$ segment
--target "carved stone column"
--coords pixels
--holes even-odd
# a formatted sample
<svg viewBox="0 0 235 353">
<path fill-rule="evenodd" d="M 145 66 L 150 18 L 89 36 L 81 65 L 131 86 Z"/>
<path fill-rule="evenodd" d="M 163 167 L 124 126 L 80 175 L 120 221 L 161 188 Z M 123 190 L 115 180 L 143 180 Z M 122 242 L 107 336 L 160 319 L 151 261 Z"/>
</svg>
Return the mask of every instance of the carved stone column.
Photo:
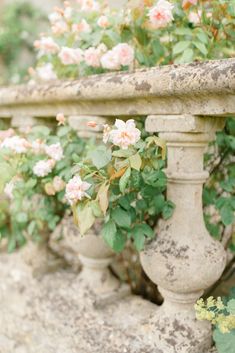
<svg viewBox="0 0 235 353">
<path fill-rule="evenodd" d="M 115 253 L 105 243 L 101 235 L 101 224 L 97 221 L 87 234 L 81 237 L 77 228 L 76 248 L 78 252 L 78 256 L 82 266 L 82 270 L 78 277 L 80 292 L 83 288 L 84 295 L 93 296 L 95 297 L 94 306 L 103 306 L 115 301 L 125 296 L 130 294 L 130 290 L 129 286 L 119 281 L 113 274 L 110 269 L 110 267 L 115 257 Z M 77 130 L 78 136 L 82 138 L 93 138 L 99 144 L 101 139 L 102 139 L 103 125 L 108 123 L 111 124 L 112 120 L 99 116 L 69 116 L 68 121 L 71 127 Z M 94 127 L 90 127 L 86 124 L 91 121 L 97 125 Z"/>
<path fill-rule="evenodd" d="M 225 251 L 220 243 L 212 239 L 206 229 L 203 218 L 202 201 L 202 187 L 208 176 L 207 172 L 203 170 L 203 156 L 205 148 L 215 132 L 223 127 L 224 119 L 220 118 L 188 116 L 149 116 L 146 123 L 146 130 L 153 132 L 160 132 L 160 137 L 166 140 L 168 149 L 168 165 L 166 170 L 168 181 L 167 196 L 169 200 L 173 201 L 176 207 L 172 218 L 166 221 L 162 220 L 156 230 L 156 239 L 147 245 L 141 256 L 141 262 L 145 271 L 152 281 L 157 284 L 165 300 L 163 305 L 157 310 L 152 323 L 148 328 L 146 334 L 155 340 L 159 353 L 203 353 L 211 346 L 211 328 L 208 323 L 197 321 L 195 317 L 194 304 L 206 288 L 212 285 L 221 275 L 225 265 L 226 257 Z"/>
</svg>

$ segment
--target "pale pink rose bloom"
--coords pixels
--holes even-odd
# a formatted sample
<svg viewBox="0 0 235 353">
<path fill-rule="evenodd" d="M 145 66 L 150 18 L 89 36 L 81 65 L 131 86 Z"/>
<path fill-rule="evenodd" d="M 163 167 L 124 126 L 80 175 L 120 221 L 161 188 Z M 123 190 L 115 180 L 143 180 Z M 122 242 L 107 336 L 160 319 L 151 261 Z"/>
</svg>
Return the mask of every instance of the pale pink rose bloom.
<svg viewBox="0 0 235 353">
<path fill-rule="evenodd" d="M 53 187 L 56 192 L 60 192 L 60 191 L 64 190 L 64 189 L 66 185 L 66 184 L 63 180 L 63 179 L 58 176 L 55 176 L 52 183 Z"/>
<path fill-rule="evenodd" d="M 173 20 L 173 16 L 172 11 L 174 7 L 169 1 L 163 0 L 159 0 L 155 6 L 150 9 L 148 15 L 150 19 L 150 21 L 152 25 L 155 29 L 166 27 L 168 23 L 169 23 Z"/>
<path fill-rule="evenodd" d="M 25 139 L 18 136 L 13 136 L 11 137 L 5 138 L 5 140 L 1 143 L 0 147 L 3 148 L 7 148 L 14 152 L 18 154 L 25 153 L 26 153 L 31 146 L 29 142 Z"/>
<path fill-rule="evenodd" d="M 106 28 L 109 27 L 110 24 L 107 17 L 104 15 L 100 17 L 99 18 L 97 22 L 98 26 L 102 28 Z"/>
<path fill-rule="evenodd" d="M 4 130 L 0 130 L 0 140 L 2 141 L 6 139 L 7 138 L 12 137 L 15 133 L 13 129 L 11 127 L 10 129 Z"/>
<path fill-rule="evenodd" d="M 41 160 L 36 163 L 33 168 L 33 172 L 36 176 L 40 177 L 44 177 L 51 173 L 55 165 L 55 161 L 52 159 L 48 160 Z"/>
<path fill-rule="evenodd" d="M 48 37 L 43 37 L 39 40 L 37 40 L 34 42 L 34 46 L 35 48 L 40 50 L 40 55 L 50 54 L 54 54 L 58 53 L 59 49 L 60 49 L 58 45 L 53 39 L 54 38 Z"/>
<path fill-rule="evenodd" d="M 197 11 L 199 12 L 190 12 L 188 17 L 190 22 L 194 24 L 195 25 L 199 23 L 200 23 L 201 19 L 202 11 L 200 10 Z"/>
<path fill-rule="evenodd" d="M 50 63 L 48 63 L 41 66 L 36 69 L 36 74 L 39 79 L 43 81 L 49 81 L 56 80 L 57 78 L 57 76 L 55 72 L 54 73 L 53 65 Z"/>
<path fill-rule="evenodd" d="M 45 151 L 47 155 L 56 161 L 60 161 L 63 157 L 63 150 L 60 143 L 54 143 L 56 144 L 49 145 L 45 145 Z"/>
<path fill-rule="evenodd" d="M 57 12 L 54 12 L 50 14 L 49 15 L 48 17 L 51 24 L 55 24 L 57 22 L 62 20 L 62 16 L 61 14 Z"/>
<path fill-rule="evenodd" d="M 121 67 L 118 54 L 112 50 L 110 50 L 101 57 L 101 64 L 104 69 L 113 70 L 120 70 Z"/>
<path fill-rule="evenodd" d="M 84 57 L 85 63 L 89 66 L 96 68 L 100 67 L 101 65 L 100 61 L 100 57 L 101 57 L 99 49 L 91 47 L 92 48 L 87 49 L 84 53 Z"/>
<path fill-rule="evenodd" d="M 58 56 L 63 64 L 66 65 L 75 64 L 79 64 L 83 59 L 83 52 L 81 49 L 77 48 L 75 49 L 67 47 L 62 47 L 62 48 Z"/>
<path fill-rule="evenodd" d="M 81 11 L 88 12 L 95 12 L 100 10 L 100 6 L 98 2 L 99 1 L 91 0 L 77 0 L 78 3 L 81 7 Z"/>
<path fill-rule="evenodd" d="M 129 145 L 134 145 L 140 140 L 141 134 L 141 130 L 137 129 L 135 123 L 133 119 L 131 119 L 126 122 L 123 121 L 119 119 L 116 119 L 115 125 L 116 129 L 113 129 L 109 134 L 110 139 L 113 144 L 120 147 L 122 149 L 128 149 Z"/>
<path fill-rule="evenodd" d="M 69 28 L 67 24 L 64 20 L 60 20 L 62 21 L 59 21 L 53 24 L 51 28 L 53 34 L 58 35 L 64 34 L 65 33 L 69 31 Z"/>
<path fill-rule="evenodd" d="M 81 33 L 90 33 L 91 31 L 91 27 L 85 19 L 82 19 L 80 23 L 74 23 L 72 26 L 72 33 L 78 34 Z"/>
<path fill-rule="evenodd" d="M 58 113 L 56 117 L 56 119 L 58 122 L 58 126 L 65 125 L 66 121 L 66 119 L 63 113 Z"/>
<path fill-rule="evenodd" d="M 100 52 L 100 54 L 103 54 L 107 52 L 108 50 L 107 46 L 103 43 L 101 43 L 97 48 Z"/>
<path fill-rule="evenodd" d="M 45 145 L 43 141 L 39 139 L 36 140 L 31 143 L 31 147 L 34 154 L 41 154 L 45 152 Z"/>
<path fill-rule="evenodd" d="M 124 66 L 128 66 L 133 63 L 134 57 L 134 50 L 131 46 L 126 43 L 121 43 L 119 44 L 113 48 L 114 53 L 116 53 L 119 58 L 119 60 L 120 64 Z"/>
<path fill-rule="evenodd" d="M 6 196 L 11 200 L 13 199 L 13 193 L 15 186 L 15 181 L 12 179 L 10 182 L 5 185 L 4 190 L 3 190 Z"/>
<path fill-rule="evenodd" d="M 81 180 L 80 176 L 75 176 L 67 183 L 66 187 L 66 191 L 65 195 L 66 199 L 70 205 L 73 205 L 80 201 L 85 197 L 89 197 L 89 196 L 86 192 L 91 186 L 91 184 L 83 181 Z"/>
<path fill-rule="evenodd" d="M 66 7 L 64 11 L 64 18 L 69 21 L 72 17 L 73 13 L 73 8 L 69 6 L 66 6 Z"/>
</svg>

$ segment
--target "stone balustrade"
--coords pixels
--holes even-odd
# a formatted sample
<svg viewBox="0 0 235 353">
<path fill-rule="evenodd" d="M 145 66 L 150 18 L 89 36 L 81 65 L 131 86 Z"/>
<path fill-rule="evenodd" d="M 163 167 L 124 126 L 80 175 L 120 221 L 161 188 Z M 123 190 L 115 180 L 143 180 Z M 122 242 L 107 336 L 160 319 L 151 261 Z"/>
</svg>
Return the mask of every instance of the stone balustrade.
<svg viewBox="0 0 235 353">
<path fill-rule="evenodd" d="M 118 117 L 143 117 L 147 131 L 158 134 L 167 141 L 168 153 L 168 165 L 166 171 L 168 179 L 167 196 L 175 203 L 176 207 L 173 217 L 166 221 L 160 221 L 156 231 L 158 237 L 149 243 L 141 254 L 141 262 L 144 270 L 153 282 L 157 284 L 165 300 L 160 308 L 151 305 L 151 318 L 139 326 L 138 337 L 143 337 L 142 347 L 135 352 L 172 353 L 207 353 L 211 345 L 211 328 L 209 324 L 196 321 L 193 304 L 202 295 L 203 291 L 217 281 L 224 269 L 226 261 L 226 254 L 221 244 L 210 237 L 204 225 L 202 209 L 202 187 L 209 175 L 203 168 L 203 154 L 208 143 L 214 138 L 215 132 L 223 129 L 226 117 L 235 115 L 235 59 L 180 65 L 175 65 L 136 71 L 132 73 L 113 73 L 85 78 L 75 81 L 57 81 L 45 84 L 9 87 L 0 89 L 0 118 L 11 118 L 14 126 L 22 119 L 27 118 L 30 123 L 52 117 L 61 112 L 70 117 L 73 126 L 81 127 L 80 121 L 86 121 L 90 115 L 102 120 Z M 92 277 L 92 272 L 99 263 L 92 259 L 92 267 L 87 275 Z M 90 135 L 83 126 L 80 131 L 83 136 Z M 153 344 L 153 349 L 149 351 L 149 342 Z"/>
</svg>

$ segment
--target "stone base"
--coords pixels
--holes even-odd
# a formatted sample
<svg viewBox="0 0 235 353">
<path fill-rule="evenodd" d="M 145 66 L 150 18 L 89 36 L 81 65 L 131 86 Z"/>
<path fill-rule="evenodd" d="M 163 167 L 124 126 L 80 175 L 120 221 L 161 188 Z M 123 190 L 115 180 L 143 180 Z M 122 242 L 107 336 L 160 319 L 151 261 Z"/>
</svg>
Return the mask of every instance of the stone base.
<svg viewBox="0 0 235 353">
<path fill-rule="evenodd" d="M 107 300 L 104 298 L 94 306 L 94 297 L 82 295 L 77 278 L 77 274 L 62 270 L 44 275 L 40 280 L 33 277 L 29 267 L 23 262 L 19 253 L 10 255 L 0 254 L 0 300 L 1 304 L 0 315 L 0 353 L 155 353 L 159 352 L 158 345 L 154 340 L 146 340 L 143 331 L 143 324 L 147 324 L 151 316 L 156 315 L 156 306 L 136 296 L 128 295 L 121 299 L 121 292 L 126 294 L 124 286 L 117 295 L 117 300 L 109 305 L 101 305 Z"/>
<path fill-rule="evenodd" d="M 200 322 L 182 312 L 181 315 L 174 315 L 174 312 L 170 317 L 165 316 L 160 307 L 156 312 L 153 318 L 144 323 L 142 327 L 144 339 L 144 341 L 153 342 L 158 349 L 155 353 L 207 353 L 211 346 L 212 342 L 210 338 L 211 336 L 211 328 L 208 322 Z"/>
</svg>

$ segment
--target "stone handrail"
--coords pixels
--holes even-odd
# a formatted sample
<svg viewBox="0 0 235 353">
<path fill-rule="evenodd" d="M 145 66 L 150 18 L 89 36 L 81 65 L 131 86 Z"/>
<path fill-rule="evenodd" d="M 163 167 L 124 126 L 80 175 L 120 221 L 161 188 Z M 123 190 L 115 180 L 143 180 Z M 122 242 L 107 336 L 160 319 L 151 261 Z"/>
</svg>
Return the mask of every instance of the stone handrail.
<svg viewBox="0 0 235 353">
<path fill-rule="evenodd" d="M 211 328 L 208 323 L 196 321 L 193 305 L 207 287 L 211 286 L 222 274 L 226 260 L 226 254 L 221 244 L 210 237 L 204 225 L 202 207 L 202 187 L 209 174 L 203 170 L 203 155 L 205 148 L 216 132 L 224 127 L 225 118 L 229 115 L 235 115 L 235 59 L 225 60 L 140 70 L 132 73 L 115 73 L 89 77 L 74 81 L 59 81 L 47 84 L 10 87 L 0 89 L 0 117 L 19 119 L 25 116 L 36 118 L 54 117 L 59 111 L 79 121 L 79 116 L 93 115 L 105 117 L 128 116 L 144 116 L 146 120 L 146 130 L 159 133 L 162 138 L 166 140 L 168 148 L 168 164 L 166 172 L 168 177 L 168 197 L 175 203 L 176 207 L 173 217 L 166 221 L 161 221 L 158 226 L 156 239 L 149 244 L 141 254 L 141 263 L 146 273 L 159 288 L 165 299 L 164 304 L 158 309 L 144 334 L 156 343 L 156 353 L 202 353 L 209 349 L 211 344 Z"/>
<path fill-rule="evenodd" d="M 133 115 L 166 114 L 223 115 L 233 114 L 235 109 L 234 95 L 235 91 L 235 59 L 216 61 L 183 65 L 173 65 L 143 70 L 138 70 L 132 73 L 116 73 L 92 76 L 73 81 L 56 81 L 52 83 L 44 84 L 4 87 L 0 89 L 0 116 L 7 116 L 21 113 L 42 116 L 53 116 L 56 110 L 62 110 L 71 115 L 85 114 L 106 115 Z"/>
</svg>

